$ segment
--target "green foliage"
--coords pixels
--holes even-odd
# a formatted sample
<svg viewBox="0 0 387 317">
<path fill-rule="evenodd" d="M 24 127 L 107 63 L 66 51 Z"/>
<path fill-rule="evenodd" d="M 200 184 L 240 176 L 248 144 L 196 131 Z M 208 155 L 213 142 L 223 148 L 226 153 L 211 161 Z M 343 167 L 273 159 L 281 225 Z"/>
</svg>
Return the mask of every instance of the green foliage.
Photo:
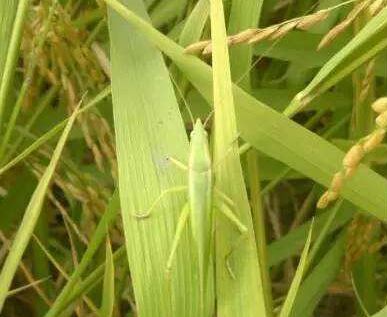
<svg viewBox="0 0 387 317">
<path fill-rule="evenodd" d="M 342 1 L 334 0 L 267 1 L 255 0 L 56 0 L 2 0 L 0 6 L 0 314 L 7 317 L 30 316 L 58 317 L 63 316 L 233 316 L 337 316 L 384 317 L 387 283 L 386 253 L 387 191 L 387 144 L 379 139 L 374 150 L 361 153 L 353 171 L 348 168 L 348 155 L 357 144 L 363 149 L 378 126 L 379 136 L 383 134 L 384 113 L 371 107 L 376 98 L 385 96 L 387 84 L 386 59 L 387 1 L 375 0 Z M 171 163 L 170 157 L 189 164 L 189 135 L 194 117 L 202 119 L 209 136 L 214 185 L 207 192 L 225 192 L 233 219 L 248 232 L 243 234 L 219 211 L 214 197 L 214 239 L 208 262 L 208 287 L 202 292 L 201 282 L 204 278 L 190 224 L 185 225 L 169 275 L 166 269 L 178 221 L 188 196 L 182 192 L 166 194 L 146 220 L 133 215 L 145 213 L 162 192 L 194 180 Z M 190 55 L 183 48 L 195 43 L 211 50 L 211 55 Z M 333 201 L 324 211 L 316 207 L 317 201 L 327 189 Z M 345 172 L 343 183 L 331 180 Z M 258 42 L 249 44 L 247 39 L 262 36 Z"/>
</svg>

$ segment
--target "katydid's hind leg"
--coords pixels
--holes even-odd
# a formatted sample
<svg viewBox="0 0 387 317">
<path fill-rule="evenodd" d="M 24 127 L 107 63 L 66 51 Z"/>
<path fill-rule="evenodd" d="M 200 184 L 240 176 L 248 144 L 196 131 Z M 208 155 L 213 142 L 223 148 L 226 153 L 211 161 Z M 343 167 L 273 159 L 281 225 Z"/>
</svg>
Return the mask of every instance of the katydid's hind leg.
<svg viewBox="0 0 387 317">
<path fill-rule="evenodd" d="M 225 264 L 228 271 L 231 277 L 231 278 L 236 279 L 235 273 L 234 272 L 231 266 L 230 259 L 235 250 L 237 250 L 244 241 L 248 238 L 247 231 L 244 231 L 246 232 L 241 233 L 238 239 L 237 240 L 232 246 L 229 252 L 226 254 L 225 259 Z"/>
<path fill-rule="evenodd" d="M 221 211 L 232 224 L 235 225 L 240 233 L 240 235 L 238 239 L 233 245 L 230 250 L 226 255 L 225 258 L 225 264 L 228 271 L 231 277 L 234 279 L 236 278 L 231 266 L 230 262 L 230 258 L 234 252 L 248 236 L 248 234 L 247 236 L 248 231 L 247 227 L 241 222 L 229 207 L 228 205 L 223 203 L 218 207 L 219 211 Z"/>
<path fill-rule="evenodd" d="M 233 208 L 235 208 L 235 204 L 233 200 L 226 194 L 216 187 L 214 187 L 214 191 L 216 195 Z"/>
<path fill-rule="evenodd" d="M 155 207 L 159 204 L 161 200 L 165 198 L 165 196 L 169 194 L 187 190 L 187 186 L 176 186 L 178 187 L 173 187 L 163 191 L 162 192 L 156 199 L 152 204 L 148 210 L 144 213 L 137 213 L 133 216 L 139 219 L 143 219 L 149 217 Z"/>
<path fill-rule="evenodd" d="M 171 270 L 176 251 L 182 235 L 183 231 L 188 219 L 190 209 L 188 203 L 186 203 L 183 208 L 179 218 L 171 249 L 168 259 L 166 269 L 166 274 L 168 278 Z"/>
<path fill-rule="evenodd" d="M 247 228 L 238 218 L 226 203 L 222 203 L 218 208 L 229 221 L 234 225 L 235 225 L 240 232 L 242 234 L 243 234 L 247 233 L 248 229 Z"/>
</svg>

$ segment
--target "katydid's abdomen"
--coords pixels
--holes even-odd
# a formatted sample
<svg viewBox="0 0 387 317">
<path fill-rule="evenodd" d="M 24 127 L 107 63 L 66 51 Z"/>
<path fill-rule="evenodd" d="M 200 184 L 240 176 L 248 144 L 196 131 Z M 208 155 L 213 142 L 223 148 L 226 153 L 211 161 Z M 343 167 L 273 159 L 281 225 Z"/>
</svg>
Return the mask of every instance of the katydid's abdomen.
<svg viewBox="0 0 387 317">
<path fill-rule="evenodd" d="M 202 292 L 204 292 L 208 274 L 208 269 L 210 261 L 211 247 L 213 235 L 213 218 L 212 207 L 213 209 L 212 195 L 213 181 L 209 148 L 208 137 L 202 122 L 198 119 L 191 134 L 189 162 L 188 167 L 188 201 L 190 212 L 190 220 L 193 239 L 196 247 L 199 265 L 200 281 L 200 287 Z"/>
</svg>

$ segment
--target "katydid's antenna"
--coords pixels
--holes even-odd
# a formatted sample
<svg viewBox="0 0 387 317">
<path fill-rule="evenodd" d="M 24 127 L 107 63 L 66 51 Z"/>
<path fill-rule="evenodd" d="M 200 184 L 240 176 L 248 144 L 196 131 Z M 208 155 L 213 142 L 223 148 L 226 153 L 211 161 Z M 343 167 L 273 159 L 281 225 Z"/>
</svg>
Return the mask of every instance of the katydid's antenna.
<svg viewBox="0 0 387 317">
<path fill-rule="evenodd" d="M 206 128 L 209 121 L 213 115 L 214 114 L 214 110 L 211 110 L 211 111 L 208 115 L 203 124 L 204 126 L 204 128 Z"/>
<path fill-rule="evenodd" d="M 185 98 L 183 93 L 177 84 L 177 83 L 172 74 L 173 73 L 170 73 L 170 77 L 179 94 L 182 99 L 188 113 L 190 117 L 192 124 L 193 127 L 195 123 L 195 121 L 193 115 L 190 108 L 189 107 L 187 102 Z"/>
</svg>

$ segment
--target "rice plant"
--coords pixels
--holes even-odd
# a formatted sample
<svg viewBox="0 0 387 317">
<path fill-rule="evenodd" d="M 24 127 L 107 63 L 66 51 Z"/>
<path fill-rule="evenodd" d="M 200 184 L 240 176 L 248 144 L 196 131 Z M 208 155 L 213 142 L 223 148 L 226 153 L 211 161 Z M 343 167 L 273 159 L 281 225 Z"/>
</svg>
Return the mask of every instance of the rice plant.
<svg viewBox="0 0 387 317">
<path fill-rule="evenodd" d="M 383 0 L 275 0 L 2 0 L 0 8 L 0 317 L 34 316 L 165 317 L 255 316 L 278 317 L 387 316 L 387 49 L 387 1 Z"/>
</svg>

